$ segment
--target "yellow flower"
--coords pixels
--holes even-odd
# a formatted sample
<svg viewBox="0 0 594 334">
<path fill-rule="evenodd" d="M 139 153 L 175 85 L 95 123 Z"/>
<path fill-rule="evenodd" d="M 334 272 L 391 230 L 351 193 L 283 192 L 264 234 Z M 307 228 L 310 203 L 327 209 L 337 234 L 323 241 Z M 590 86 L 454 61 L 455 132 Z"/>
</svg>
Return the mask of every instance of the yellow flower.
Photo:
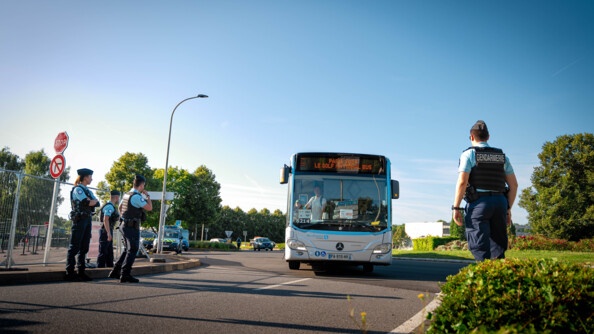
<svg viewBox="0 0 594 334">
<path fill-rule="evenodd" d="M 421 294 L 418 295 L 418 297 L 420 300 L 424 300 L 425 296 L 422 292 Z"/>
</svg>

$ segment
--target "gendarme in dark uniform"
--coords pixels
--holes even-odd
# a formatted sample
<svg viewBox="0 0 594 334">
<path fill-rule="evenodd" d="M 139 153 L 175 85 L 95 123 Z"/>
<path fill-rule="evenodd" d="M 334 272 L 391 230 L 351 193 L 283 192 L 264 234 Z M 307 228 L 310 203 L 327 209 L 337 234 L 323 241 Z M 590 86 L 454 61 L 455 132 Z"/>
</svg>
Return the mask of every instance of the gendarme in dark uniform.
<svg viewBox="0 0 594 334">
<path fill-rule="evenodd" d="M 110 200 L 101 207 L 100 212 L 100 218 L 101 224 L 99 240 L 99 250 L 97 260 L 97 268 L 114 267 L 113 238 L 113 231 L 115 226 L 119 221 L 120 215 L 117 206 L 119 202 L 120 192 L 116 190 L 110 191 Z"/>
<path fill-rule="evenodd" d="M 92 181 L 92 177 L 93 171 L 87 168 L 77 170 L 78 176 L 72 189 L 70 195 L 71 207 L 70 218 L 72 222 L 70 242 L 67 253 L 66 264 L 66 274 L 65 279 L 69 281 L 88 281 L 92 280 L 85 272 L 86 254 L 88 253 L 91 237 L 92 227 L 91 218 L 94 213 L 96 207 L 100 206 L 99 202 L 91 191 L 87 187 Z M 77 273 L 74 272 L 76 266 Z"/>
<path fill-rule="evenodd" d="M 137 283 L 139 280 L 131 276 L 131 270 L 139 247 L 141 222 L 146 221 L 146 215 L 145 211 L 152 211 L 152 204 L 147 192 L 144 190 L 146 179 L 140 175 L 136 175 L 134 182 L 134 188 L 123 196 L 122 202 L 120 206 L 121 218 L 120 230 L 123 234 L 125 242 L 125 248 L 115 265 L 113 270 L 109 274 L 109 278 L 120 278 L 120 283 Z"/>
<path fill-rule="evenodd" d="M 484 121 L 478 120 L 470 130 L 470 138 L 472 146 L 461 154 L 458 170 L 459 174 L 454 202 L 452 207 L 454 221 L 462 227 L 462 211 L 465 211 L 464 222 L 469 249 L 477 261 L 489 259 L 504 259 L 508 244 L 507 227 L 511 222 L 511 209 L 516 197 L 518 185 L 513 169 L 508 158 L 501 149 L 490 147 L 488 143 L 489 133 Z M 461 208 L 460 204 L 463 198 L 467 203 L 465 208 Z"/>
</svg>

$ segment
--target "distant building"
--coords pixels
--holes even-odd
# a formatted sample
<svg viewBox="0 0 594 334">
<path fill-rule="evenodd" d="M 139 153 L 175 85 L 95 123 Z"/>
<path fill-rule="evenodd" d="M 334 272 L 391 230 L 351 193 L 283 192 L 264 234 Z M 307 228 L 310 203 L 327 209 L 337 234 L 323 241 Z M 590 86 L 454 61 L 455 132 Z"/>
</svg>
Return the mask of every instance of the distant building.
<svg viewBox="0 0 594 334">
<path fill-rule="evenodd" d="M 414 222 L 412 223 L 405 223 L 405 231 L 408 236 L 412 239 L 414 239 L 431 236 L 438 237 L 444 237 L 444 224 L 441 222 Z M 448 227 L 448 234 L 449 232 L 449 225 Z"/>
</svg>

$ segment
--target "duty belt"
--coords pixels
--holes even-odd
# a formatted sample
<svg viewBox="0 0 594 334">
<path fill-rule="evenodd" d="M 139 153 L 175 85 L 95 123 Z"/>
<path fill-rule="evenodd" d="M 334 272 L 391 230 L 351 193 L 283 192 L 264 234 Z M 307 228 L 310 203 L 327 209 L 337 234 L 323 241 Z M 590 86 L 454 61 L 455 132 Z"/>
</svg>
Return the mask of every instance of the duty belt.
<svg viewBox="0 0 594 334">
<path fill-rule="evenodd" d="M 493 192 L 490 191 L 486 192 L 477 192 L 478 197 L 491 196 L 504 195 L 504 193 L 502 192 Z"/>
<path fill-rule="evenodd" d="M 136 228 L 137 230 L 140 226 L 140 222 L 141 223 L 139 219 L 124 219 L 122 222 L 122 226 Z"/>
</svg>

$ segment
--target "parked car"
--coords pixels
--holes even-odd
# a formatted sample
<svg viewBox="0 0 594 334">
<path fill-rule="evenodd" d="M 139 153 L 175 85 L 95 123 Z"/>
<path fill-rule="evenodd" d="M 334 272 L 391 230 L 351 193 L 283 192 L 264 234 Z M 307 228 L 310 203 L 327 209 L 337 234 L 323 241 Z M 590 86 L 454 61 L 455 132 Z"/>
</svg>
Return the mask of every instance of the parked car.
<svg viewBox="0 0 594 334">
<path fill-rule="evenodd" d="M 142 246 L 148 250 L 152 249 L 154 240 L 158 236 L 154 232 L 147 230 L 141 230 L 140 233 L 140 238 Z"/>
<path fill-rule="evenodd" d="M 220 238 L 213 238 L 208 241 L 210 242 L 215 242 L 222 243 L 226 243 L 226 239 Z"/>
<path fill-rule="evenodd" d="M 183 229 L 182 232 L 183 239 L 182 240 L 182 247 L 184 251 L 188 251 L 189 249 L 189 231 L 185 229 Z"/>
<path fill-rule="evenodd" d="M 164 232 L 164 236 L 162 245 L 162 249 L 165 250 L 174 251 L 178 254 L 182 253 L 183 247 L 183 237 L 182 230 L 177 228 L 165 228 Z M 158 238 L 155 238 L 153 245 L 153 247 L 157 248 L 158 242 Z"/>
<path fill-rule="evenodd" d="M 274 242 L 265 237 L 258 237 L 253 240 L 253 247 L 254 251 L 264 249 L 267 251 L 269 250 L 272 251 L 275 246 Z"/>
</svg>

